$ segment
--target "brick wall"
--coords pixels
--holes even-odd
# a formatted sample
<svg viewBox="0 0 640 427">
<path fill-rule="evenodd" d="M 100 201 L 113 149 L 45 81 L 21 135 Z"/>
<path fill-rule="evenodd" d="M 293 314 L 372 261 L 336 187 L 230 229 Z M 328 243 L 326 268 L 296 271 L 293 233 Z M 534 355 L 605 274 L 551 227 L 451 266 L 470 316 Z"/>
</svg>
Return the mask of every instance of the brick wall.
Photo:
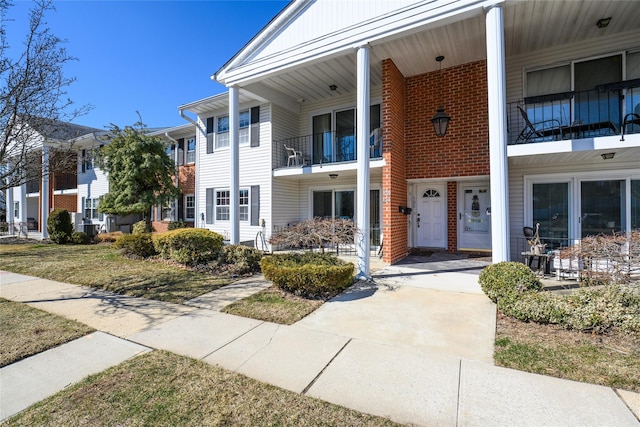
<svg viewBox="0 0 640 427">
<path fill-rule="evenodd" d="M 489 175 L 488 112 L 486 65 L 484 60 L 452 67 L 437 71 L 405 78 L 391 60 L 387 59 L 382 62 L 383 85 L 382 89 L 383 153 L 386 164 L 383 169 L 383 211 L 384 261 L 390 263 L 396 262 L 406 256 L 408 243 L 407 217 L 398 212 L 398 206 L 407 206 L 407 179 L 448 178 Z M 448 248 L 454 252 L 457 248 L 457 182 L 450 179 L 447 183 Z M 444 137 L 437 137 L 430 120 L 441 104 L 451 119 L 447 133 Z"/>
<path fill-rule="evenodd" d="M 443 69 L 442 74 L 438 71 L 406 78 L 405 129 L 406 179 L 489 175 L 488 114 L 486 64 L 484 60 Z M 440 104 L 445 108 L 445 112 L 452 117 L 445 137 L 436 137 L 431 120 Z M 442 83 L 442 96 L 438 89 Z"/>
<path fill-rule="evenodd" d="M 71 195 L 53 195 L 53 202 L 50 206 L 51 209 L 66 209 L 69 213 L 77 212 L 78 208 L 77 201 L 77 195 L 73 194 Z"/>
<path fill-rule="evenodd" d="M 182 194 L 195 194 L 195 177 L 196 169 L 195 164 L 190 164 L 188 165 L 184 165 L 179 167 L 179 172 L 178 177 L 179 187 L 181 190 Z"/>
<path fill-rule="evenodd" d="M 382 92 L 383 157 L 386 163 L 383 168 L 382 189 L 383 212 L 382 213 L 384 252 L 383 260 L 388 263 L 393 263 L 406 256 L 408 247 L 407 224 L 407 216 L 398 211 L 398 206 L 407 206 L 407 184 L 405 174 L 405 78 L 390 59 L 385 59 L 382 64 L 383 83 Z"/>
</svg>

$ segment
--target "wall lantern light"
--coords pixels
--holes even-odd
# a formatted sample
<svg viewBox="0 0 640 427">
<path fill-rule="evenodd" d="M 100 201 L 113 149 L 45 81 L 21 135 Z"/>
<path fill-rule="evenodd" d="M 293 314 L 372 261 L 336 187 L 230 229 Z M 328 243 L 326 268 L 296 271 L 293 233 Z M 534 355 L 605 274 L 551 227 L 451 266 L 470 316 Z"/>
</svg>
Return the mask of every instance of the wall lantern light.
<svg viewBox="0 0 640 427">
<path fill-rule="evenodd" d="M 438 61 L 440 65 L 439 75 L 440 81 L 440 105 L 437 109 L 437 112 L 431 120 L 432 124 L 433 123 L 436 136 L 440 137 L 445 135 L 448 127 L 449 122 L 451 118 L 445 113 L 442 100 L 442 78 L 441 73 L 442 61 L 444 60 L 444 56 L 436 56 L 436 61 Z"/>
</svg>

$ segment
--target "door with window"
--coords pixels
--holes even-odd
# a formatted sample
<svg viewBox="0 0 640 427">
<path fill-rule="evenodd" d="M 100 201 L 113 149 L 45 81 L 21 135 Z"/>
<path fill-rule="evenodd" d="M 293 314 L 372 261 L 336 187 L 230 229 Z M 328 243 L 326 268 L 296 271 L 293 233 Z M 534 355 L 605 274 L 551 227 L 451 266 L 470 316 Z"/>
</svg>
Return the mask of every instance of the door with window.
<svg viewBox="0 0 640 427">
<path fill-rule="evenodd" d="M 574 110 L 575 108 L 575 121 L 579 123 L 588 124 L 610 121 L 619 129 L 621 125 L 621 98 L 619 89 L 613 91 L 601 90 L 599 86 L 622 81 L 622 55 L 614 55 L 606 57 L 574 63 L 574 88 L 576 92 Z M 608 132 L 607 129 L 593 131 L 597 133 Z"/>
<path fill-rule="evenodd" d="M 447 215 L 446 196 L 446 190 L 444 185 L 439 184 L 437 185 L 429 185 L 418 188 L 417 207 L 415 226 L 416 238 L 416 246 L 421 247 L 446 248 Z"/>
<path fill-rule="evenodd" d="M 464 184 L 460 185 L 459 199 L 459 249 L 464 250 L 491 250 L 491 213 L 489 183 L 481 185 Z"/>
</svg>

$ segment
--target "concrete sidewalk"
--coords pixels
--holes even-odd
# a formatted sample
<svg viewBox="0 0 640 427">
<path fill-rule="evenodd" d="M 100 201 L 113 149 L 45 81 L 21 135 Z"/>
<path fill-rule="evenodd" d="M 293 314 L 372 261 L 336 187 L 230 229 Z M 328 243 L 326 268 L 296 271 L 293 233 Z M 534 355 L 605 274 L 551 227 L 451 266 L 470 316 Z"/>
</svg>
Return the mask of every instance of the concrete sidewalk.
<svg viewBox="0 0 640 427">
<path fill-rule="evenodd" d="M 617 393 L 609 388 L 536 375 L 493 366 L 486 349 L 493 346 L 493 336 L 484 331 L 495 327 L 495 308 L 477 290 L 477 276 L 471 274 L 443 273 L 400 267 L 380 270 L 376 284 L 353 290 L 327 303 L 308 318 L 289 327 L 220 313 L 216 301 L 224 299 L 222 295 L 200 297 L 191 304 L 206 308 L 187 307 L 119 296 L 70 285 L 0 272 L 0 296 L 20 301 L 77 319 L 101 330 L 110 313 L 121 319 L 130 319 L 136 326 L 112 328 L 136 354 L 150 348 L 164 349 L 203 360 L 275 385 L 365 412 L 416 425 L 527 425 L 640 426 L 626 404 L 640 409 L 640 396 L 636 393 Z M 47 352 L 0 369 L 0 377 L 4 379 L 9 367 L 22 381 L 11 385 L 11 390 L 20 389 L 23 384 L 46 381 L 31 365 L 46 365 Z M 101 357 L 108 361 L 111 354 L 118 354 L 122 339 L 111 337 L 115 343 L 101 347 Z M 54 350 L 73 358 L 84 352 L 70 345 L 63 345 Z M 263 284 L 253 282 L 230 288 L 233 293 Z M 13 410 L 3 407 L 1 418 L 9 416 Z M 465 347 L 480 347 L 480 352 L 467 352 Z M 69 373 L 67 384 L 79 381 Z M 452 343 L 443 347 L 436 344 L 447 339 Z M 25 385 L 23 395 L 31 394 Z M 4 405 L 6 391 L 0 397 Z M 117 363 L 117 358 L 105 364 Z"/>
</svg>

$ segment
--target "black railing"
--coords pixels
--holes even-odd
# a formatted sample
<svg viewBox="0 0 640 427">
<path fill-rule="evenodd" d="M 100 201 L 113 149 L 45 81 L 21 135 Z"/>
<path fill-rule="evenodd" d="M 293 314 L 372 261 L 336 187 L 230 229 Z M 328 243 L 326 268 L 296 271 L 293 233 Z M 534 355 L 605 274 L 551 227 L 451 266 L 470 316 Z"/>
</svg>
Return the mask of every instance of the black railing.
<svg viewBox="0 0 640 427">
<path fill-rule="evenodd" d="M 531 97 L 507 105 L 509 145 L 569 139 L 575 139 L 624 134 L 640 133 L 640 79 L 598 86 L 592 91 L 575 92 L 567 92 Z"/>
<path fill-rule="evenodd" d="M 329 164 L 343 162 L 352 162 L 357 160 L 357 139 L 354 129 L 348 129 L 296 137 L 274 141 L 273 158 L 274 169 L 289 167 L 296 167 Z M 369 142 L 370 150 L 369 154 L 371 159 L 382 158 L 382 133 L 379 128 L 370 133 Z"/>
<path fill-rule="evenodd" d="M 27 194 L 36 193 L 40 192 L 40 179 L 32 179 L 26 183 L 26 190 Z"/>
</svg>

